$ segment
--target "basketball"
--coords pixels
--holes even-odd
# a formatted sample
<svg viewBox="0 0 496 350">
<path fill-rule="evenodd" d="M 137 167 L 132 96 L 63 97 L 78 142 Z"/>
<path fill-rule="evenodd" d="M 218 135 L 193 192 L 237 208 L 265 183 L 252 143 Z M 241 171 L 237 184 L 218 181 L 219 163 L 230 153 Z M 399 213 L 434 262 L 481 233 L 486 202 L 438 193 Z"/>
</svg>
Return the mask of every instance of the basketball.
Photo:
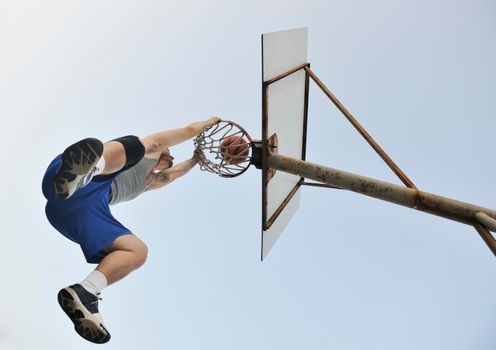
<svg viewBox="0 0 496 350">
<path fill-rule="evenodd" d="M 226 138 L 221 142 L 220 153 L 221 158 L 230 164 L 238 164 L 246 160 L 249 153 L 249 144 L 240 136 L 233 135 Z"/>
</svg>

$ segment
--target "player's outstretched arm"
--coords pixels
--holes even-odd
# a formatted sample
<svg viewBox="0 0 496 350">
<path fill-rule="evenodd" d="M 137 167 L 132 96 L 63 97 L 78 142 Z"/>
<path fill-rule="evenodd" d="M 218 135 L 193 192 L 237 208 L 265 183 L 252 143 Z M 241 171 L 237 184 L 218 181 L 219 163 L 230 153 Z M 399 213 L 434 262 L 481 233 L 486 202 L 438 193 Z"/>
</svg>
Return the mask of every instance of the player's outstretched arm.
<svg viewBox="0 0 496 350">
<path fill-rule="evenodd" d="M 175 180 L 180 177 L 188 173 L 198 162 L 198 157 L 197 159 L 196 153 L 192 158 L 185 161 L 170 168 L 163 170 L 158 170 L 154 173 L 152 173 L 153 179 L 151 184 L 148 188 L 147 191 L 161 188 Z"/>
<path fill-rule="evenodd" d="M 207 120 L 193 123 L 183 128 L 169 130 L 149 135 L 145 137 L 141 140 L 145 147 L 145 156 L 155 158 L 168 148 L 193 138 L 209 127 L 219 122 L 221 118 L 213 117 Z"/>
</svg>

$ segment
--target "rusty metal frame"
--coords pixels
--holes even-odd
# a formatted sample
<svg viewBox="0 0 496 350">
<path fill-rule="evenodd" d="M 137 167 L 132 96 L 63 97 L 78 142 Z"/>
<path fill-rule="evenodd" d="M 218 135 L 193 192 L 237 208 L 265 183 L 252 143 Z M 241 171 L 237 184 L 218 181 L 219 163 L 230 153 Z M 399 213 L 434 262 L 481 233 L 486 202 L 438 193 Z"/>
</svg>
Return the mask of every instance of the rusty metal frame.
<svg viewBox="0 0 496 350">
<path fill-rule="evenodd" d="M 341 188 L 334 186 L 317 182 L 309 182 L 305 181 L 301 184 L 302 186 L 315 187 L 324 188 L 341 190 Z"/>
<path fill-rule="evenodd" d="M 268 90 L 271 84 L 275 83 L 303 69 L 305 73 L 304 119 L 302 153 L 301 159 L 306 160 L 306 144 L 307 138 L 308 116 L 309 83 L 310 77 L 324 93 L 377 153 L 408 188 L 417 189 L 415 185 L 364 128 L 360 124 L 323 83 L 310 68 L 310 63 L 305 63 L 289 70 L 267 81 L 262 81 L 262 176 L 262 224 L 263 230 L 269 229 L 304 181 L 303 177 L 299 181 L 270 218 L 267 217 L 267 186 L 274 173 L 269 173 L 270 170 L 267 164 L 267 159 L 271 154 L 269 143 L 268 126 Z"/>
<path fill-rule="evenodd" d="M 280 75 L 262 83 L 262 140 L 261 144 L 262 192 L 263 205 L 262 212 L 262 224 L 263 230 L 268 230 L 302 185 L 329 188 L 344 189 L 397 204 L 473 226 L 496 257 L 496 240 L 490 231 L 496 232 L 496 211 L 426 192 L 420 191 L 371 136 L 312 71 L 308 63 L 294 68 Z M 400 179 L 406 187 L 401 186 L 323 166 L 306 162 L 306 150 L 308 115 L 309 81 L 310 77 Z M 268 127 L 268 90 L 270 85 L 303 69 L 305 72 L 305 87 L 303 141 L 301 159 L 291 158 L 271 151 L 269 142 Z M 267 218 L 267 187 L 269 180 L 269 170 L 283 171 L 300 177 L 299 181 L 270 218 Z M 317 183 L 305 182 L 305 179 L 312 179 Z"/>
<path fill-rule="evenodd" d="M 378 154 L 407 187 L 415 189 L 417 188 L 413 183 L 392 159 L 388 155 L 372 137 L 359 123 L 347 109 L 341 103 L 324 84 L 309 67 L 305 67 L 306 72 L 324 93 L 341 112 L 353 126 L 364 138 L 369 144 Z"/>
<path fill-rule="evenodd" d="M 270 85 L 279 81 L 301 70 L 305 70 L 304 112 L 304 120 L 302 140 L 302 153 L 301 157 L 304 161 L 306 157 L 307 123 L 308 117 L 309 83 L 309 75 L 306 69 L 310 67 L 309 62 L 293 68 L 267 81 L 262 81 L 262 157 L 261 161 L 262 175 L 262 229 L 265 231 L 269 229 L 292 198 L 305 180 L 302 177 L 286 197 L 269 219 L 267 213 L 268 198 L 267 191 L 268 184 L 273 175 L 269 173 L 269 169 L 267 160 L 270 156 L 272 152 L 269 145 L 269 138 L 273 135 L 268 135 L 268 103 L 268 92 Z M 262 58 L 263 56 L 263 44 L 262 46 Z M 263 70 L 262 75 L 263 78 Z"/>
</svg>

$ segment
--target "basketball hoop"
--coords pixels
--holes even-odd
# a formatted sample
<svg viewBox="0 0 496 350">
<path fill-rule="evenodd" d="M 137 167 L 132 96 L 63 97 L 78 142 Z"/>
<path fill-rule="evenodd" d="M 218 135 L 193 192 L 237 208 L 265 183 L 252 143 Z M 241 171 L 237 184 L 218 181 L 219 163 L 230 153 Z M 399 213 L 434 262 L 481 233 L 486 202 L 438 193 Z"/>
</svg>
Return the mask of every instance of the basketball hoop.
<svg viewBox="0 0 496 350">
<path fill-rule="evenodd" d="M 198 135 L 194 140 L 195 151 L 199 158 L 200 169 L 206 171 L 217 174 L 222 177 L 235 177 L 240 175 L 246 171 L 252 163 L 253 155 L 253 146 L 252 139 L 246 131 L 246 130 L 236 123 L 231 121 L 221 120 L 219 123 L 215 124 Z M 241 147 L 238 145 L 247 146 L 240 154 L 231 153 L 230 147 Z M 235 145 L 224 145 L 229 140 L 234 140 Z M 225 155 L 228 151 L 228 156 Z"/>
</svg>

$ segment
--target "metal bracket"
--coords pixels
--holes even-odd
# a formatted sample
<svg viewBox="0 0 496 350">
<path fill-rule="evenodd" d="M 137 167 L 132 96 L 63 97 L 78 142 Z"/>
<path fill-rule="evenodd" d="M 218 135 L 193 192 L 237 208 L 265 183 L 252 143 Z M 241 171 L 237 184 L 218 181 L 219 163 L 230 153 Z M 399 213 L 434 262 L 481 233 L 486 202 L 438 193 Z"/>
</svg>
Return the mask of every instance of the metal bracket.
<svg viewBox="0 0 496 350">
<path fill-rule="evenodd" d="M 269 157 L 274 154 L 277 155 L 278 153 L 278 140 L 277 135 L 275 132 L 273 135 L 269 137 L 268 142 L 268 154 L 265 156 Z M 267 182 L 268 182 L 273 178 L 276 173 L 276 169 L 269 168 L 268 170 L 267 177 Z"/>
<path fill-rule="evenodd" d="M 303 186 L 315 187 L 319 187 L 333 189 L 343 189 L 335 186 L 334 186 L 322 183 L 312 182 L 308 182 L 304 181 L 300 184 Z"/>
<path fill-rule="evenodd" d="M 251 141 L 252 151 L 252 157 L 251 164 L 252 164 L 258 169 L 262 169 L 262 141 L 260 140 L 253 140 Z"/>
</svg>

